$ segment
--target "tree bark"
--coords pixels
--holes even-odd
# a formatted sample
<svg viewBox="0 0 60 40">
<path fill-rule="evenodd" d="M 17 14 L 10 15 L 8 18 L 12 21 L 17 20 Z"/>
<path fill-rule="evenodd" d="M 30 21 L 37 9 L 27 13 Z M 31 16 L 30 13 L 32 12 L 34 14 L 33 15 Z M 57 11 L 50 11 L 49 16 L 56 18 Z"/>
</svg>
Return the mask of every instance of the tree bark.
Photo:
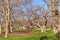
<svg viewBox="0 0 60 40">
<path fill-rule="evenodd" d="M 9 30 L 8 30 L 10 23 L 9 25 L 10 21 L 10 0 L 7 0 L 7 4 L 5 5 L 7 5 L 6 16 L 6 28 L 5 37 L 9 36 L 8 35 Z"/>
<path fill-rule="evenodd" d="M 41 28 L 41 32 L 46 32 L 46 28 L 44 24 Z"/>
<path fill-rule="evenodd" d="M 8 35 L 8 20 L 6 20 L 6 23 L 5 28 L 6 26 L 5 35 L 5 39 Z"/>
<path fill-rule="evenodd" d="M 55 30 L 56 30 L 54 25 L 56 22 L 55 23 L 55 18 L 56 6 L 56 0 L 52 0 L 52 15 L 53 19 L 52 17 L 54 23 L 53 24 L 53 30 L 55 34 Z"/>
<path fill-rule="evenodd" d="M 1 24 L 0 26 L 0 35 L 1 33 Z"/>
<path fill-rule="evenodd" d="M 59 27 L 58 25 L 59 29 L 59 33 L 60 31 L 60 0 L 59 1 L 59 8 L 58 13 L 58 17 Z"/>
</svg>

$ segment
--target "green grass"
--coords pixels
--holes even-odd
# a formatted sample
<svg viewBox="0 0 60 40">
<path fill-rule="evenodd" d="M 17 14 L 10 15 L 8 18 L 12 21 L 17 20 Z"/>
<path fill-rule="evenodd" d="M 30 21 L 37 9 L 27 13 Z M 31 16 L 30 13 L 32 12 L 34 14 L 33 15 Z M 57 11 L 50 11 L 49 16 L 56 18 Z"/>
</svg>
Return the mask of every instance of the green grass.
<svg viewBox="0 0 60 40">
<path fill-rule="evenodd" d="M 24 37 L 22 36 L 14 36 L 12 37 L 4 38 L 0 38 L 0 40 L 33 40 L 37 38 L 25 36 Z"/>
<path fill-rule="evenodd" d="M 40 40 L 42 37 L 43 39 L 44 40 L 59 40 L 57 36 L 54 34 L 52 30 L 48 30 L 44 33 L 41 33 L 40 30 L 39 30 L 32 31 L 33 35 L 31 36 L 11 36 L 6 38 L 2 37 L 1 36 L 0 40 Z M 46 36 L 47 37 L 45 37 L 45 36 Z M 43 37 L 44 37 L 44 38 L 43 38 Z"/>
</svg>

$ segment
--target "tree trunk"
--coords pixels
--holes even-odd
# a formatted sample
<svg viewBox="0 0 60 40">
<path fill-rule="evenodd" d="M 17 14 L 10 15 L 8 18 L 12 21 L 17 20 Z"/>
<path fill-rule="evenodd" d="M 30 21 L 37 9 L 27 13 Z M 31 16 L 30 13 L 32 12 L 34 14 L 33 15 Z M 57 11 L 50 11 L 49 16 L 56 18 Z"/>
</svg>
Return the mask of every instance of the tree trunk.
<svg viewBox="0 0 60 40">
<path fill-rule="evenodd" d="M 9 29 L 9 33 L 10 33 L 14 30 L 11 29 L 13 29 L 11 25 L 11 22 L 9 22 L 8 29 Z"/>
<path fill-rule="evenodd" d="M 54 23 L 53 24 L 53 30 L 55 34 L 55 30 L 56 30 L 54 25 L 55 23 L 55 18 L 56 6 L 56 0 L 52 0 L 52 15 L 53 19 L 52 17 Z"/>
<path fill-rule="evenodd" d="M 58 15 L 58 24 L 59 22 L 58 27 L 58 36 L 60 39 L 60 0 L 59 0 L 59 4 Z"/>
<path fill-rule="evenodd" d="M 0 26 L 0 35 L 1 33 L 1 24 Z"/>
<path fill-rule="evenodd" d="M 7 5 L 6 16 L 6 28 L 5 37 L 7 37 L 9 30 L 8 30 L 10 19 L 10 0 L 7 0 L 7 4 L 5 5 Z"/>
<path fill-rule="evenodd" d="M 55 27 L 54 26 L 53 30 L 55 34 L 58 33 L 58 29 Z"/>
<path fill-rule="evenodd" d="M 58 17 L 59 27 L 58 25 L 59 29 L 59 33 L 60 31 L 60 0 L 59 1 L 59 8 L 58 13 Z"/>
<path fill-rule="evenodd" d="M 13 28 L 11 26 L 10 28 L 10 32 L 13 32 Z"/>
<path fill-rule="evenodd" d="M 45 32 L 47 30 L 44 28 L 47 28 L 43 25 L 41 28 L 41 32 Z"/>
<path fill-rule="evenodd" d="M 6 20 L 6 27 L 5 25 L 6 28 L 5 33 L 5 37 L 9 36 L 8 35 L 8 20 Z"/>
</svg>

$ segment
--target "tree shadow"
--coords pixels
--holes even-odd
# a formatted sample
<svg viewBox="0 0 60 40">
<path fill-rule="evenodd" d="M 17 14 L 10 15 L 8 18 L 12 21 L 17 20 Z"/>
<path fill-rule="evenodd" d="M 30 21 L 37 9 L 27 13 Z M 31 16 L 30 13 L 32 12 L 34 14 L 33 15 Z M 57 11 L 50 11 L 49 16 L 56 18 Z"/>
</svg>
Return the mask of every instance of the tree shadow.
<svg viewBox="0 0 60 40">
<path fill-rule="evenodd" d="M 47 40 L 49 38 L 47 36 L 43 36 L 39 39 L 42 40 Z"/>
</svg>

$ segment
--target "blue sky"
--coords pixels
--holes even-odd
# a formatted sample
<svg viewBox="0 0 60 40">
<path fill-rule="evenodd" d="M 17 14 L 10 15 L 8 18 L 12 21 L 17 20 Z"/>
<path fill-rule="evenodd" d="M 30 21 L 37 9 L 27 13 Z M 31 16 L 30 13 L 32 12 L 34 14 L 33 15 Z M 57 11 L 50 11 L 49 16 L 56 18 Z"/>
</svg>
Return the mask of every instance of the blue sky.
<svg viewBox="0 0 60 40">
<path fill-rule="evenodd" d="M 38 4 L 43 5 L 45 3 L 41 0 L 33 0 L 33 4 Z"/>
<path fill-rule="evenodd" d="M 33 5 L 38 5 L 36 4 L 43 6 L 45 3 L 41 0 L 33 0 Z M 47 5 L 45 5 L 44 8 L 47 9 Z"/>
</svg>

